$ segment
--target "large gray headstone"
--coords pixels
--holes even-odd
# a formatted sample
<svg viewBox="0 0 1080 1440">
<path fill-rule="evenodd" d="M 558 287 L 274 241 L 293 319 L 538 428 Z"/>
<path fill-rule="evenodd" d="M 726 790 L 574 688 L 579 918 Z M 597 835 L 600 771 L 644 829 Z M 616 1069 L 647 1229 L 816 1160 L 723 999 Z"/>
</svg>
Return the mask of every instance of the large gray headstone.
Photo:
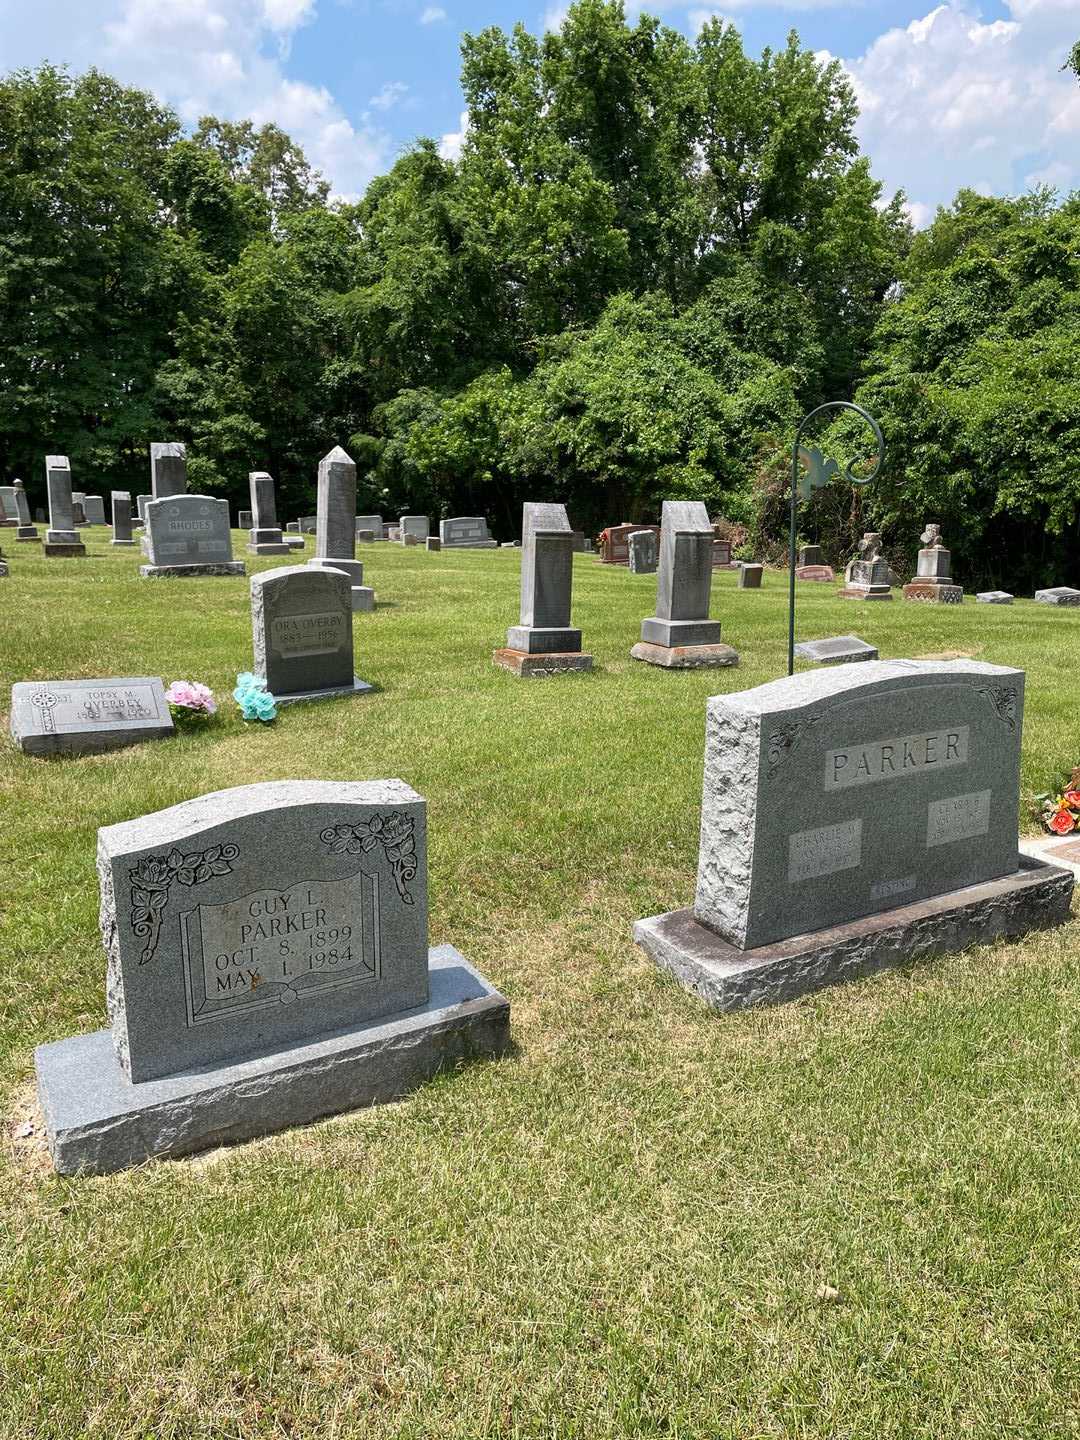
<svg viewBox="0 0 1080 1440">
<path fill-rule="evenodd" d="M 454 517 L 440 521 L 439 534 L 440 548 L 448 549 L 459 548 L 497 548 L 497 542 L 491 537 L 486 519 L 482 517 Z M 412 519 L 414 517 L 403 517 L 403 521 Z"/>
<path fill-rule="evenodd" d="M 79 545 L 80 541 L 74 523 L 71 470 L 67 456 L 46 456 L 46 472 L 49 513 L 49 526 L 46 536 L 46 545 L 66 546 Z"/>
<path fill-rule="evenodd" d="M 10 726 L 12 737 L 24 752 L 34 755 L 74 754 L 105 751 L 172 735 L 174 728 L 160 677 L 137 677 L 133 678 L 61 680 L 18 682 L 12 688 Z"/>
<path fill-rule="evenodd" d="M 356 465 L 340 446 L 335 448 L 319 463 L 315 555 L 307 564 L 313 568 L 329 567 L 342 570 L 350 577 L 353 611 L 370 611 L 374 609 L 375 597 L 372 588 L 363 586 L 363 563 L 356 559 Z"/>
<path fill-rule="evenodd" d="M 695 917 L 742 950 L 837 924 L 1011 873 L 1017 869 L 1019 768 L 1024 686 L 1023 671 L 971 661 L 920 662 L 904 660 L 848 665 L 810 672 L 708 701 L 701 837 Z"/>
<path fill-rule="evenodd" d="M 426 820 L 424 800 L 400 780 L 362 783 L 282 781 L 246 786 L 209 795 L 99 831 L 98 865 L 101 882 L 101 928 L 108 955 L 107 993 L 116 1053 L 125 1072 L 133 1083 L 256 1054 L 424 1004 L 428 993 Z"/>
<path fill-rule="evenodd" d="M 720 623 L 709 620 L 709 611 L 712 574 L 712 551 L 713 531 L 703 502 L 665 500 L 662 507 L 656 615 L 642 621 L 641 640 L 646 643 L 670 647 L 719 644 L 721 631 Z"/>
<path fill-rule="evenodd" d="M 243 562 L 233 562 L 228 501 L 214 497 L 195 495 L 177 495 L 167 499 L 151 501 L 146 507 L 146 547 L 149 564 L 141 568 L 144 575 L 169 573 L 244 574 Z"/>
<path fill-rule="evenodd" d="M 187 489 L 186 447 L 180 442 L 151 443 L 151 466 L 152 498 L 157 500 L 185 494 Z"/>
<path fill-rule="evenodd" d="M 135 544 L 132 533 L 132 516 L 130 491 L 111 491 L 112 531 L 112 545 L 131 546 Z"/>
<path fill-rule="evenodd" d="M 277 521 L 275 492 L 273 478 L 266 472 L 250 472 L 249 477 L 251 504 L 251 524 L 248 550 L 257 555 L 289 554 L 289 546 L 285 544 L 280 526 Z"/>
<path fill-rule="evenodd" d="M 581 651 L 581 631 L 570 626 L 572 578 L 572 533 L 564 505 L 528 502 L 523 509 L 520 622 L 508 630 L 508 648 L 532 654 Z"/>
<path fill-rule="evenodd" d="M 349 577 L 342 571 L 304 566 L 287 566 L 259 573 L 250 580 L 255 671 L 280 703 L 319 698 L 371 689 L 354 676 L 352 603 Z"/>
<path fill-rule="evenodd" d="M 415 537 L 417 541 L 424 541 L 430 533 L 430 520 L 428 516 L 418 515 L 404 515 L 399 518 L 399 527 L 400 537 L 403 542 L 407 534 Z"/>
</svg>

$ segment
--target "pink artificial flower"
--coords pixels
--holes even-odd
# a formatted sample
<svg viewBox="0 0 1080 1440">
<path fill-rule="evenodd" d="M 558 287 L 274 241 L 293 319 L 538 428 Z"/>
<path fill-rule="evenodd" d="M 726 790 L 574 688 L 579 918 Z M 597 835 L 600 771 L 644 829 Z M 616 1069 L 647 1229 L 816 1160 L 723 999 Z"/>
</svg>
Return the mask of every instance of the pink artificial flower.
<svg viewBox="0 0 1080 1440">
<path fill-rule="evenodd" d="M 166 699 L 169 704 L 179 706 L 196 712 L 215 713 L 217 708 L 212 692 L 207 686 L 191 681 L 178 680 L 172 682 L 166 694 Z"/>
<path fill-rule="evenodd" d="M 197 682 L 191 682 L 191 688 L 197 707 L 211 714 L 215 713 L 217 708 L 212 692 L 209 687 Z"/>
</svg>

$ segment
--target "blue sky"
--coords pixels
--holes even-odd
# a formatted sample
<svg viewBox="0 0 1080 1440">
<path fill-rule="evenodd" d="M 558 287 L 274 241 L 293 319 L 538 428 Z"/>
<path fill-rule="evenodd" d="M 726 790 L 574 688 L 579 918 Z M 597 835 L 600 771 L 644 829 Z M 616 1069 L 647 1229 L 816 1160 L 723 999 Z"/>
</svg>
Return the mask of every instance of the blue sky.
<svg viewBox="0 0 1080 1440">
<path fill-rule="evenodd" d="M 79 70 L 92 64 L 153 91 L 191 123 L 202 113 L 276 121 L 297 138 L 340 195 L 353 197 L 419 135 L 435 136 L 451 156 L 461 144 L 462 100 L 458 81 L 460 36 L 494 24 L 509 29 L 518 19 L 534 32 L 561 23 L 558 0 L 410 0 L 0 0 L 0 69 L 52 61 Z M 719 14 L 738 26 L 751 53 L 782 44 L 789 28 L 797 28 L 805 44 L 844 62 L 863 105 L 859 136 L 888 192 L 903 187 L 919 224 L 966 183 L 988 193 L 1014 193 L 1042 180 L 1066 190 L 1080 185 L 1080 85 L 1059 66 L 1080 33 L 1080 0 L 990 0 L 979 6 L 957 0 L 935 6 L 928 0 L 839 0 L 664 0 L 647 8 L 692 37 L 706 15 Z"/>
</svg>

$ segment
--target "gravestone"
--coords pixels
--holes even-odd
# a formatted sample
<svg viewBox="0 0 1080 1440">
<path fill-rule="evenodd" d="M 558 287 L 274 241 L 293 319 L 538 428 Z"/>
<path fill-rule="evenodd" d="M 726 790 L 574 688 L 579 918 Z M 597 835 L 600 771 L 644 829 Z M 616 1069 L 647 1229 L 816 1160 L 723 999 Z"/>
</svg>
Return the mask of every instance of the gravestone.
<svg viewBox="0 0 1080 1440">
<path fill-rule="evenodd" d="M 19 524 L 18 510 L 16 504 L 14 486 L 0 487 L 0 527 L 9 528 L 16 528 Z"/>
<path fill-rule="evenodd" d="M 232 544 L 227 501 L 209 496 L 179 494 L 166 499 L 152 501 L 146 506 L 145 545 L 148 563 L 140 567 L 140 574 L 146 578 L 194 578 L 204 576 L 241 576 L 245 574 L 245 563 L 232 559 Z"/>
<path fill-rule="evenodd" d="M 46 456 L 46 472 L 49 513 L 49 527 L 46 532 L 44 554 L 48 557 L 86 556 L 85 545 L 80 541 L 74 524 L 70 465 L 66 456 Z"/>
<path fill-rule="evenodd" d="M 592 669 L 592 656 L 581 652 L 581 631 L 570 626 L 572 579 L 572 534 L 564 505 L 528 502 L 523 506 L 520 623 L 508 630 L 507 647 L 494 651 L 493 662 L 519 676 L 541 676 Z"/>
<path fill-rule="evenodd" d="M 1036 590 L 1034 597 L 1036 602 L 1047 605 L 1068 607 L 1080 605 L 1080 590 L 1065 586 L 1061 586 Z"/>
<path fill-rule="evenodd" d="M 350 577 L 342 571 L 304 566 L 286 566 L 265 571 L 252 577 L 250 584 L 255 672 L 279 705 L 367 692 L 373 688 L 354 675 L 353 627 Z"/>
<path fill-rule="evenodd" d="M 644 529 L 653 529 L 659 535 L 659 527 L 649 527 L 625 522 L 619 525 L 607 527 L 600 533 L 600 563 L 629 566 L 629 536 Z"/>
<path fill-rule="evenodd" d="M 76 529 L 86 527 L 87 523 L 84 505 L 85 496 L 74 492 L 72 499 L 72 522 Z"/>
<path fill-rule="evenodd" d="M 355 521 L 356 465 L 341 447 L 336 447 L 320 461 L 318 476 L 315 557 L 306 562 L 313 568 L 331 568 L 345 572 L 350 578 L 352 607 L 354 611 L 369 612 L 375 609 L 375 591 L 363 585 L 363 564 L 355 558 Z"/>
<path fill-rule="evenodd" d="M 800 580 L 821 583 L 832 582 L 836 579 L 833 570 L 825 561 L 822 548 L 817 545 L 805 545 L 799 550 L 798 563 L 795 572 L 796 578 Z"/>
<path fill-rule="evenodd" d="M 160 677 L 138 677 L 134 678 L 61 680 L 18 682 L 12 686 L 10 728 L 13 739 L 25 753 L 36 756 L 69 755 L 113 750 L 148 740 L 169 737 L 175 730 Z"/>
<path fill-rule="evenodd" d="M 427 539 L 430 533 L 430 522 L 429 517 L 421 515 L 404 515 L 399 518 L 398 528 L 400 541 L 403 543 L 407 535 L 413 535 L 419 542 Z"/>
<path fill-rule="evenodd" d="M 361 530 L 372 532 L 375 541 L 385 541 L 385 528 L 381 515 L 357 515 L 356 520 L 356 528 L 358 536 Z"/>
<path fill-rule="evenodd" d="M 457 517 L 441 521 L 439 526 L 441 547 L 446 549 L 459 548 L 497 548 L 497 543 L 490 535 L 486 519 L 482 517 Z"/>
<path fill-rule="evenodd" d="M 135 545 L 132 529 L 131 497 L 128 491 L 111 491 L 112 532 L 112 546 L 130 547 Z"/>
<path fill-rule="evenodd" d="M 252 510 L 238 510 L 238 529 L 251 531 L 252 527 Z M 249 485 L 251 478 L 251 473 L 249 473 Z"/>
<path fill-rule="evenodd" d="M 83 507 L 87 525 L 92 526 L 104 526 L 108 523 L 106 519 L 103 496 L 86 494 L 83 498 Z"/>
<path fill-rule="evenodd" d="M 866 532 L 859 543 L 856 557 L 851 560 L 845 570 L 845 584 L 837 594 L 842 598 L 847 598 L 880 601 L 892 601 L 891 584 L 894 577 L 888 564 L 882 555 L 882 538 L 879 532 Z"/>
<path fill-rule="evenodd" d="M 150 447 L 152 500 L 158 500 L 186 494 L 187 490 L 186 447 L 179 442 L 153 442 Z"/>
<path fill-rule="evenodd" d="M 903 597 L 907 600 L 935 603 L 960 604 L 963 600 L 962 587 L 954 584 L 951 575 L 951 552 L 941 544 L 941 530 L 938 524 L 928 524 L 921 537 L 924 546 L 918 553 L 917 573 L 915 580 L 903 587 Z"/>
<path fill-rule="evenodd" d="M 317 531 L 318 519 L 317 515 L 313 516 L 306 516 L 300 517 L 299 523 L 299 529 L 301 534 L 307 534 L 316 535 Z"/>
<path fill-rule="evenodd" d="M 289 546 L 285 544 L 277 519 L 274 481 L 267 472 L 249 472 L 250 497 L 252 509 L 249 515 L 249 552 L 258 555 L 282 555 L 290 553 Z"/>
<path fill-rule="evenodd" d="M 305 540 L 302 534 L 289 533 L 283 535 L 283 540 L 289 552 L 298 551 L 303 551 L 305 548 Z"/>
<path fill-rule="evenodd" d="M 15 538 L 17 542 L 28 543 L 40 543 L 40 537 L 36 527 L 31 521 L 30 508 L 22 480 L 16 478 L 13 488 L 18 524 Z"/>
<path fill-rule="evenodd" d="M 217 792 L 97 832 L 110 1029 L 38 1047 L 35 1056 L 39 1095 L 54 1165 L 60 1173 L 108 1173 L 159 1156 L 174 1156 L 295 1126 L 341 1110 L 396 1100 L 418 1084 L 475 1056 L 501 1054 L 509 1044 L 509 1005 L 451 945 L 428 949 L 426 806 L 422 797 L 398 779 L 364 782 L 276 781 Z"/>
<path fill-rule="evenodd" d="M 146 505 L 155 497 L 151 494 L 141 494 L 136 497 L 136 506 L 139 526 L 145 526 L 145 513 Z"/>
<path fill-rule="evenodd" d="M 724 539 L 716 538 L 714 533 L 711 561 L 711 569 L 732 569 L 731 541 Z"/>
<path fill-rule="evenodd" d="M 579 530 L 572 530 L 572 553 L 585 553 L 587 548 L 587 541 L 583 531 Z M 508 545 L 512 546 L 517 542 L 503 542 L 502 548 L 506 548 Z"/>
<path fill-rule="evenodd" d="M 299 534 L 301 529 L 299 521 L 293 521 L 286 524 L 286 534 Z"/>
<path fill-rule="evenodd" d="M 795 645 L 794 649 L 797 656 L 822 665 L 827 665 L 876 660 L 880 657 L 878 649 L 856 636 L 848 635 L 801 642 Z"/>
<path fill-rule="evenodd" d="M 400 542 L 403 546 L 412 547 L 418 546 L 421 542 L 421 537 L 409 532 L 403 532 L 400 537 Z"/>
<path fill-rule="evenodd" d="M 709 618 L 712 565 L 713 534 L 706 507 L 702 502 L 664 500 L 662 507 L 656 615 L 642 621 L 640 641 L 630 650 L 633 658 L 666 668 L 695 668 L 737 665 L 739 656 L 733 648 L 720 642 L 721 624 Z"/>
<path fill-rule="evenodd" d="M 398 526 L 386 526 L 386 537 L 389 542 L 396 542 L 400 540 L 400 530 Z"/>
<path fill-rule="evenodd" d="M 437 553 L 441 551 L 442 547 L 441 537 L 429 536 L 426 542 L 426 549 L 430 552 Z"/>
<path fill-rule="evenodd" d="M 998 590 L 986 592 L 981 592 L 976 594 L 977 603 L 1000 605 L 1012 604 L 1014 598 L 1011 593 Z"/>
<path fill-rule="evenodd" d="M 739 567 L 738 588 L 761 589 L 764 566 L 759 563 L 744 562 Z"/>
<path fill-rule="evenodd" d="M 822 547 L 818 545 L 803 545 L 798 552 L 798 566 L 821 566 L 826 564 Z"/>
<path fill-rule="evenodd" d="M 637 922 L 634 936 L 655 959 L 720 1010 L 791 998 L 811 989 L 924 955 L 1062 922 L 1069 914 L 1073 875 L 1018 856 L 1019 773 L 1024 691 L 1023 671 L 978 662 L 902 660 L 823 668 L 708 701 L 699 868 L 694 908 Z"/>
<path fill-rule="evenodd" d="M 659 558 L 659 537 L 653 529 L 633 531 L 628 538 L 628 566 L 631 573 L 656 574 Z"/>
</svg>

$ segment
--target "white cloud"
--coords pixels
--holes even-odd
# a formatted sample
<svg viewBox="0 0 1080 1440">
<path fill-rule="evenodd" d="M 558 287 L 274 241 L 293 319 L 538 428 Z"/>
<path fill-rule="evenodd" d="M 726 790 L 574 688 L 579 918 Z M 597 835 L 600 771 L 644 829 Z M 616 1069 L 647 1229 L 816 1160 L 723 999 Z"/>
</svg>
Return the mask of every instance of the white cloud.
<svg viewBox="0 0 1080 1440">
<path fill-rule="evenodd" d="M 567 18 L 569 10 L 569 3 L 561 5 L 557 4 L 551 5 L 544 13 L 542 20 L 542 31 L 547 32 L 557 32 L 561 30 Z"/>
<path fill-rule="evenodd" d="M 695 38 L 699 35 L 707 23 L 714 20 L 732 24 L 729 16 L 725 13 L 715 9 L 707 8 L 700 9 L 691 9 L 688 13 L 688 18 L 691 30 Z"/>
<path fill-rule="evenodd" d="M 444 21 L 448 18 L 446 10 L 438 5 L 429 5 L 422 12 L 419 18 L 420 25 L 428 25 Z"/>
<path fill-rule="evenodd" d="M 385 83 L 377 94 L 371 97 L 368 104 L 376 110 L 387 111 L 397 105 L 408 91 L 408 85 L 399 81 Z"/>
<path fill-rule="evenodd" d="M 1080 34 L 1080 0 L 1005 0 L 1010 18 L 985 23 L 959 3 L 944 3 L 903 28 L 893 28 L 879 37 L 859 59 L 844 62 L 854 84 L 860 107 L 859 140 L 888 191 L 904 188 L 915 224 L 928 222 L 937 203 L 949 203 L 963 184 L 987 194 L 1016 194 L 1042 178 L 1065 189 L 1080 185 L 1080 89 L 1074 76 L 1060 69 L 1070 45 Z"/>
<path fill-rule="evenodd" d="M 455 161 L 460 158 L 463 144 L 467 133 L 469 116 L 467 110 L 460 113 L 459 131 L 444 134 L 441 139 L 439 147 L 439 153 L 442 158 Z"/>
</svg>

